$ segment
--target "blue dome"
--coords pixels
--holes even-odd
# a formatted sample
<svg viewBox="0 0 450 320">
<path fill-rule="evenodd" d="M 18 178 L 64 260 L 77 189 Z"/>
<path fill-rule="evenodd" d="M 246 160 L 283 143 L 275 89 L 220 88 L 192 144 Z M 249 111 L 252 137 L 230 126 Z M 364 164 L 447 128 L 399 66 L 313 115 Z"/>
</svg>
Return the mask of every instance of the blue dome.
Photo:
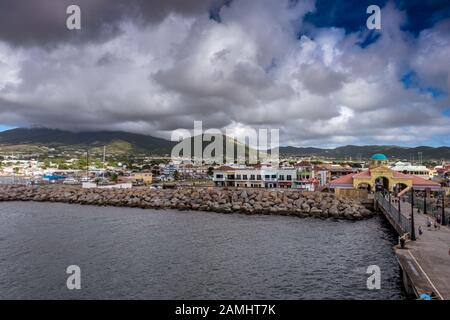
<svg viewBox="0 0 450 320">
<path fill-rule="evenodd" d="M 374 154 L 371 158 L 371 160 L 388 160 L 386 156 L 384 154 L 378 153 L 376 154 Z"/>
</svg>

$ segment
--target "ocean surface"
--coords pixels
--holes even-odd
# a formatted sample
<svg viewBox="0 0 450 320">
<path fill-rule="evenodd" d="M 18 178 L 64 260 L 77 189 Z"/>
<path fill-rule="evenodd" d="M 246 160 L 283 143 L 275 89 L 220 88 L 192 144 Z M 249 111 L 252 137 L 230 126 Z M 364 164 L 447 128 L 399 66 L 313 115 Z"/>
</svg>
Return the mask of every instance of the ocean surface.
<svg viewBox="0 0 450 320">
<path fill-rule="evenodd" d="M 123 208 L 86 206 L 50 203 L 0 202 L 0 299 L 404 299 L 399 270 L 392 248 L 398 238 L 383 217 L 358 222 L 304 219 L 294 217 L 230 215 L 201 212 L 163 211 Z M 66 284 L 67 278 L 66 267 L 77 264 L 81 271 L 81 290 L 69 290 Z M 366 269 L 369 265 L 378 265 L 381 270 L 381 290 L 368 290 Z"/>
</svg>

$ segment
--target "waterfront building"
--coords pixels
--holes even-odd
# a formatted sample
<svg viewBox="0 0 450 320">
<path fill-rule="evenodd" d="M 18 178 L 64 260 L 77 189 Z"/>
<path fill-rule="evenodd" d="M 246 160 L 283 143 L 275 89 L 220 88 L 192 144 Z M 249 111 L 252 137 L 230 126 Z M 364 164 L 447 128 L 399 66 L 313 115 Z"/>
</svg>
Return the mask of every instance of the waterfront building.
<svg viewBox="0 0 450 320">
<path fill-rule="evenodd" d="M 193 164 L 189 163 L 190 164 L 181 164 L 179 165 L 177 170 L 180 175 L 189 176 L 194 174 L 195 168 Z"/>
<path fill-rule="evenodd" d="M 128 178 L 128 181 L 134 183 L 141 183 L 147 185 L 152 183 L 153 181 L 153 176 L 151 172 L 132 172 Z"/>
<path fill-rule="evenodd" d="M 319 182 L 320 186 L 324 186 L 336 179 L 349 174 L 358 172 L 358 169 L 352 168 L 349 166 L 343 166 L 336 164 L 321 164 L 319 165 L 315 165 L 312 172 L 313 174 L 313 178 L 316 178 Z"/>
<path fill-rule="evenodd" d="M 178 165 L 177 170 L 180 175 L 181 176 L 185 178 L 193 178 L 200 179 L 207 178 L 208 176 L 208 168 L 210 168 L 206 165 L 197 165 L 190 162 L 189 163 L 185 163 Z"/>
<path fill-rule="evenodd" d="M 238 187 L 261 188 L 274 188 L 297 189 L 311 190 L 312 191 L 317 183 L 313 178 L 312 180 L 310 173 L 304 172 L 300 175 L 297 169 L 293 167 L 274 168 L 270 166 L 262 165 L 258 165 L 250 167 L 240 166 L 225 165 L 217 168 L 213 171 L 213 181 L 215 186 L 226 187 Z"/>
<path fill-rule="evenodd" d="M 450 164 L 448 164 L 442 163 L 444 164 L 435 167 L 434 170 L 436 171 L 436 175 L 441 178 L 449 178 L 450 180 Z"/>
<path fill-rule="evenodd" d="M 429 179 L 430 177 L 430 171 L 426 166 L 420 165 L 412 165 L 411 163 L 405 162 L 398 162 L 391 166 L 390 168 L 395 171 L 400 172 L 404 174 L 414 175 L 425 179 Z"/>
<path fill-rule="evenodd" d="M 382 154 L 375 154 L 371 159 L 369 169 L 358 173 L 345 175 L 329 183 L 329 188 L 334 190 L 345 189 L 366 189 L 369 191 L 373 191 L 381 189 L 385 189 L 391 191 L 400 191 L 407 187 L 412 187 L 416 190 L 429 190 L 431 191 L 440 190 L 441 186 L 440 184 L 420 177 L 412 174 L 405 174 L 401 172 L 395 171 L 388 167 L 388 160 L 386 156 Z"/>
<path fill-rule="evenodd" d="M 163 175 L 169 176 L 173 175 L 176 170 L 177 172 L 178 166 L 173 163 L 170 163 L 164 166 L 162 171 Z"/>
<path fill-rule="evenodd" d="M 436 182 L 440 182 L 442 185 L 450 188 L 450 164 L 448 164 L 442 163 L 444 164 L 435 167 L 433 171 L 435 172 L 435 174 L 433 178 Z"/>
<path fill-rule="evenodd" d="M 314 178 L 311 177 L 311 172 L 297 172 L 297 179 L 295 182 L 295 188 L 307 191 L 313 191 L 318 190 L 318 188 L 320 184 L 318 180 Z"/>
</svg>

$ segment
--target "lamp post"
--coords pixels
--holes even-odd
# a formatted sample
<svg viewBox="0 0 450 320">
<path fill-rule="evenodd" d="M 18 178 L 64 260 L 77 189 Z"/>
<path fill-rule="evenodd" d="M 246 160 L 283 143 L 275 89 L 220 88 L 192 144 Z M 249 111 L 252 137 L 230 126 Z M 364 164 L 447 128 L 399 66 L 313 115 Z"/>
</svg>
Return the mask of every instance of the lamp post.
<svg viewBox="0 0 450 320">
<path fill-rule="evenodd" d="M 443 191 L 442 196 L 442 215 L 441 219 L 442 217 L 441 223 L 442 225 L 446 225 L 445 218 L 445 191 Z"/>
<path fill-rule="evenodd" d="M 411 240 L 414 241 L 416 240 L 415 230 L 414 221 L 414 190 L 415 189 L 411 188 Z"/>
<path fill-rule="evenodd" d="M 424 205 L 424 213 L 426 216 L 427 212 L 427 190 L 425 190 Z"/>
<path fill-rule="evenodd" d="M 401 219 L 401 200 L 399 195 L 398 200 L 398 220 L 400 223 Z"/>
</svg>

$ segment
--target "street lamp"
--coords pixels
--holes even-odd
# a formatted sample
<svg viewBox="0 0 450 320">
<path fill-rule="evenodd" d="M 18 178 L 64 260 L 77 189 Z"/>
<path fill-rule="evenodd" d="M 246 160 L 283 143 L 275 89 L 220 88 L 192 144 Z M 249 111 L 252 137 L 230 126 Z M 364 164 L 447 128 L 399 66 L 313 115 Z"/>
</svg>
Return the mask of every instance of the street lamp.
<svg viewBox="0 0 450 320">
<path fill-rule="evenodd" d="M 427 212 L 427 193 L 428 193 L 426 189 L 425 190 L 424 205 L 424 213 L 426 216 Z"/>
<path fill-rule="evenodd" d="M 441 223 L 442 225 L 446 225 L 445 218 L 445 191 L 443 191 L 442 194 L 442 215 L 441 219 L 442 217 Z"/>
<path fill-rule="evenodd" d="M 414 241 L 416 240 L 415 230 L 414 221 L 414 190 L 415 189 L 411 188 L 411 240 Z"/>
</svg>

